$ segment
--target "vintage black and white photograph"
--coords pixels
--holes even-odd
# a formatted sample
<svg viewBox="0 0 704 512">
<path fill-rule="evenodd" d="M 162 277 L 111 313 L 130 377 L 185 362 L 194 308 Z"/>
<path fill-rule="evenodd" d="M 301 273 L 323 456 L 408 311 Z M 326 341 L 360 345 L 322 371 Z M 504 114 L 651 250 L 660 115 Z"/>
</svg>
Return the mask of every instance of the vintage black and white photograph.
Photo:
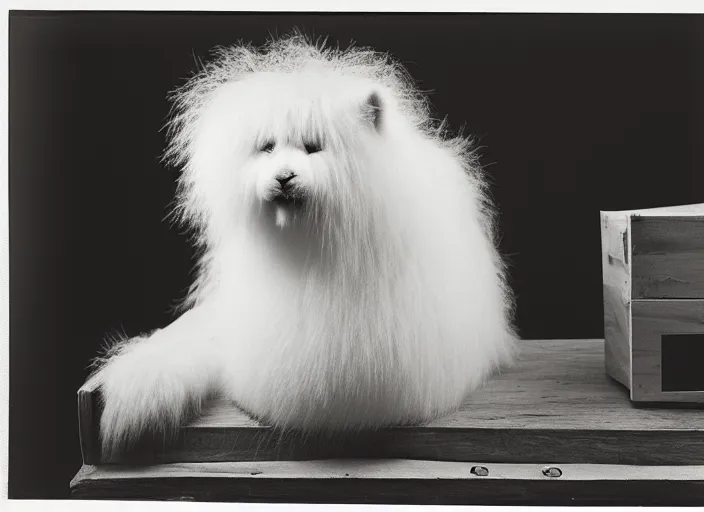
<svg viewBox="0 0 704 512">
<path fill-rule="evenodd" d="M 10 10 L 9 21 L 9 435 L 8 496 L 11 500 L 133 500 L 307 504 L 704 506 L 704 15 L 695 13 L 582 13 Z"/>
</svg>

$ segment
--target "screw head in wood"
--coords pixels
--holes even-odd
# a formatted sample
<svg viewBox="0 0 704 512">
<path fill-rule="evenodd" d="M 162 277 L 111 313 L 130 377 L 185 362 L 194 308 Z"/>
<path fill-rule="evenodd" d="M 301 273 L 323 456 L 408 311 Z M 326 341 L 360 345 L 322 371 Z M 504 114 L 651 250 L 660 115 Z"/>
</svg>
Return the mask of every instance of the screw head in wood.
<svg viewBox="0 0 704 512">
<path fill-rule="evenodd" d="M 542 471 L 543 475 L 552 478 L 558 478 L 562 476 L 562 472 L 560 468 L 554 467 L 549 466 L 542 469 Z"/>
<path fill-rule="evenodd" d="M 488 468 L 481 466 L 475 466 L 471 468 L 470 473 L 471 473 L 478 476 L 488 476 L 489 472 Z"/>
</svg>

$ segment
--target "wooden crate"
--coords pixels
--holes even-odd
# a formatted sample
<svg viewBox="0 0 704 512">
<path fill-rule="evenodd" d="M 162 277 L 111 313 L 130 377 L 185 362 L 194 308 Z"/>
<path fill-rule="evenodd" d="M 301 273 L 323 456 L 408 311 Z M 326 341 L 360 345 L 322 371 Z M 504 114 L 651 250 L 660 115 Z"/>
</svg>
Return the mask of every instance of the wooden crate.
<svg viewBox="0 0 704 512">
<path fill-rule="evenodd" d="M 603 370 L 604 340 L 522 341 L 518 364 L 492 379 L 484 388 L 471 395 L 459 411 L 424 426 L 385 429 L 348 439 L 300 438 L 283 436 L 249 418 L 227 401 L 209 401 L 202 415 L 186 426 L 172 445 L 146 439 L 136 454 L 107 462 L 100 452 L 95 425 L 100 414 L 97 393 L 88 385 L 79 392 L 81 440 L 85 465 L 71 483 L 74 498 L 215 500 L 219 501 L 504 504 L 704 504 L 704 409 L 642 409 L 631 403 L 624 388 L 607 377 Z M 560 469 L 559 477 L 544 473 L 546 466 Z"/>
<path fill-rule="evenodd" d="M 704 403 L 704 204 L 657 209 L 609 212 L 601 212 L 602 253 L 606 370 L 609 375 L 629 388 L 631 400 L 638 402 Z"/>
</svg>

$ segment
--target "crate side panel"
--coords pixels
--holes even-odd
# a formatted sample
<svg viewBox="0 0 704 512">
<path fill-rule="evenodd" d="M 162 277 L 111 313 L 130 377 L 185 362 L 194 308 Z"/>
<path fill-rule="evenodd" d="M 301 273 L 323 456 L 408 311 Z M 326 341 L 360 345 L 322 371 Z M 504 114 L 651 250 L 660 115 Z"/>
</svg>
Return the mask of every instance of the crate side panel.
<svg viewBox="0 0 704 512">
<path fill-rule="evenodd" d="M 634 401 L 653 402 L 681 402 L 704 403 L 704 392 L 698 391 L 662 392 L 662 335 L 704 334 L 704 299 L 694 300 L 663 300 L 637 300 L 632 302 L 633 322 L 633 379 L 632 396 Z"/>
<path fill-rule="evenodd" d="M 631 384 L 630 359 L 630 300 L 631 294 L 628 231 L 629 217 L 621 212 L 601 212 L 601 229 L 603 292 L 605 349 L 605 362 L 607 374 L 619 382 L 630 388 Z"/>
<path fill-rule="evenodd" d="M 704 298 L 704 216 L 672 217 L 656 217 L 634 216 L 631 223 L 632 265 L 632 299 L 683 298 Z"/>
</svg>

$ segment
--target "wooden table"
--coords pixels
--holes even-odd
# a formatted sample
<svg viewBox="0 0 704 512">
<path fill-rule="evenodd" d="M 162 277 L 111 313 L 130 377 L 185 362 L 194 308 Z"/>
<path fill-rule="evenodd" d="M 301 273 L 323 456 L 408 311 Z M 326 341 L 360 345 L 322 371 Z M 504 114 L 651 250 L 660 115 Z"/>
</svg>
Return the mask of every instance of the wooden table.
<svg viewBox="0 0 704 512">
<path fill-rule="evenodd" d="M 550 341 L 523 341 L 518 365 L 493 378 L 482 390 L 474 393 L 456 413 L 423 426 L 391 428 L 346 439 L 299 438 L 284 436 L 265 426 L 259 425 L 230 404 L 217 399 L 209 403 L 203 415 L 182 429 L 179 438 L 165 449 L 163 443 L 145 441 L 136 455 L 107 463 L 100 454 L 95 425 L 100 412 L 96 395 L 89 385 L 79 392 L 79 409 L 84 465 L 70 484 L 74 498 L 151 499 L 286 502 L 499 504 L 541 504 L 704 505 L 704 409 L 637 407 L 629 401 L 627 390 L 604 374 L 603 340 L 554 340 Z"/>
</svg>

